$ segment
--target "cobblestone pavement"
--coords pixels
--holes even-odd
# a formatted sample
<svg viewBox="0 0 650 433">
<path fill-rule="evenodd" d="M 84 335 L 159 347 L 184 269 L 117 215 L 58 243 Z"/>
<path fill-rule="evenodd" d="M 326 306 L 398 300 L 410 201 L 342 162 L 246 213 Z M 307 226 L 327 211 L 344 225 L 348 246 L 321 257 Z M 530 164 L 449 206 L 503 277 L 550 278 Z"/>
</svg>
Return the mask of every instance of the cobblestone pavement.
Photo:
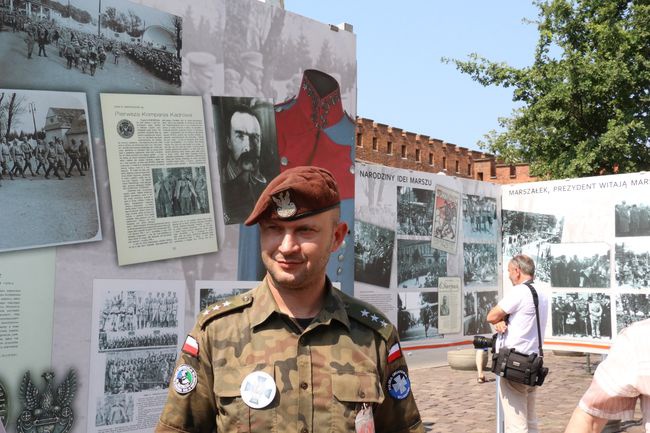
<svg viewBox="0 0 650 433">
<path fill-rule="evenodd" d="M 487 383 L 480 384 L 476 382 L 477 371 L 460 371 L 445 367 L 410 368 L 410 376 L 414 394 L 427 432 L 443 433 L 487 433 L 496 431 L 496 385 L 493 373 L 486 372 Z M 545 364 L 551 369 L 545 383 L 538 391 L 537 409 L 540 420 L 540 428 L 543 433 L 562 433 L 581 396 L 588 387 L 592 378 L 586 367 L 586 357 L 562 356 L 551 353 L 545 353 Z M 639 426 L 633 426 L 623 430 L 632 433 L 641 433 L 645 430 Z M 637 407 L 637 420 L 641 417 Z M 599 355 L 591 358 L 600 359 Z"/>
</svg>

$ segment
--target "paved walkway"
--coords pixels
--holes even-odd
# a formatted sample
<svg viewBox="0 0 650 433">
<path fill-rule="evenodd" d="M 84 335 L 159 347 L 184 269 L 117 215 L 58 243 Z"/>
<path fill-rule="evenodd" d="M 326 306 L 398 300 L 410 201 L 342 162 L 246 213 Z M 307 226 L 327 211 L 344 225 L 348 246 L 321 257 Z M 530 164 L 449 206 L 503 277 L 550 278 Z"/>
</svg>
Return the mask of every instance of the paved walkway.
<svg viewBox="0 0 650 433">
<path fill-rule="evenodd" d="M 413 389 L 427 432 L 444 433 L 487 433 L 496 431 L 496 386 L 493 373 L 485 372 L 489 382 L 482 384 L 476 383 L 476 371 L 460 371 L 445 367 L 411 368 L 410 375 Z M 586 370 L 586 357 L 564 356 L 546 352 L 545 364 L 551 369 L 545 383 L 538 391 L 537 408 L 540 419 L 540 425 L 542 433 L 562 433 L 570 417 L 580 398 L 591 382 L 592 376 Z M 632 433 L 641 433 L 645 431 L 639 426 L 633 426 L 623 430 Z M 595 355 L 591 357 L 599 360 L 601 356 Z M 637 419 L 641 417 L 637 410 Z"/>
</svg>

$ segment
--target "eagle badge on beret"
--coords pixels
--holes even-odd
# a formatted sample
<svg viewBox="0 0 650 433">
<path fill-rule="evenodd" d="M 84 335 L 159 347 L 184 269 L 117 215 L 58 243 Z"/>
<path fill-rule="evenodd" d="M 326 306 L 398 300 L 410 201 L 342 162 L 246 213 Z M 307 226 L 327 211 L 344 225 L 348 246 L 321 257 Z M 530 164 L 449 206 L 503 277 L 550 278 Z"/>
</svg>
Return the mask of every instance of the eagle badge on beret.
<svg viewBox="0 0 650 433">
<path fill-rule="evenodd" d="M 280 218 L 289 218 L 295 215 L 297 211 L 296 205 L 292 202 L 288 191 L 283 191 L 285 192 L 280 193 L 275 196 L 272 196 L 272 200 L 273 200 L 277 207 L 276 212 Z"/>
</svg>

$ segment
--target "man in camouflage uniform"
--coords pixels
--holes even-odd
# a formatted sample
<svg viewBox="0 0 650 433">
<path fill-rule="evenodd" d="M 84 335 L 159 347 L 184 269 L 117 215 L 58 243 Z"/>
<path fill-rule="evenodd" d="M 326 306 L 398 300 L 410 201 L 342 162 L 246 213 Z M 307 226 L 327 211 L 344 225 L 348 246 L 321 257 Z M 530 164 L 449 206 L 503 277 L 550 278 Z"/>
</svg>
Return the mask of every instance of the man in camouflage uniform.
<svg viewBox="0 0 650 433">
<path fill-rule="evenodd" d="M 268 184 L 245 223 L 250 226 L 259 222 L 261 235 L 261 256 L 267 271 L 264 281 L 255 289 L 210 306 L 200 314 L 197 322 L 184 344 L 169 389 L 168 399 L 155 432 L 261 432 L 280 431 L 289 433 L 374 431 L 379 432 L 425 432 L 411 389 L 407 366 L 399 345 L 396 330 L 376 308 L 333 288 L 325 273 L 330 254 L 339 248 L 348 230 L 346 223 L 340 221 L 340 196 L 334 179 L 328 171 L 314 167 L 298 167 L 285 171 Z"/>
</svg>

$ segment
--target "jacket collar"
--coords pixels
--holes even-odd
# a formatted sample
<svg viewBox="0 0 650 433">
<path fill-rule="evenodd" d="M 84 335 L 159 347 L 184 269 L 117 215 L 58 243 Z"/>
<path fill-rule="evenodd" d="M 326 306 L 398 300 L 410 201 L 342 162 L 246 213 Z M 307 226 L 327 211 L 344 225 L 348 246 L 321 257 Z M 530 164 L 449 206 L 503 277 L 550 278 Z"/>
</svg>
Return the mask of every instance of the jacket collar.
<svg viewBox="0 0 650 433">
<path fill-rule="evenodd" d="M 350 327 L 350 322 L 346 311 L 345 304 L 340 294 L 337 289 L 333 287 L 329 278 L 326 278 L 326 294 L 322 309 L 313 320 L 312 324 L 318 324 L 329 325 L 333 320 L 342 323 L 349 331 Z M 262 324 L 275 314 L 278 315 L 282 314 L 272 294 L 265 278 L 259 286 L 252 292 L 253 300 L 253 304 L 250 310 L 252 318 L 250 324 L 252 329 Z"/>
<path fill-rule="evenodd" d="M 306 70 L 304 74 L 297 100 L 297 104 L 302 112 L 310 119 L 314 127 L 324 129 L 339 122 L 343 114 L 339 84 L 334 78 L 322 72 L 315 70 Z"/>
</svg>

